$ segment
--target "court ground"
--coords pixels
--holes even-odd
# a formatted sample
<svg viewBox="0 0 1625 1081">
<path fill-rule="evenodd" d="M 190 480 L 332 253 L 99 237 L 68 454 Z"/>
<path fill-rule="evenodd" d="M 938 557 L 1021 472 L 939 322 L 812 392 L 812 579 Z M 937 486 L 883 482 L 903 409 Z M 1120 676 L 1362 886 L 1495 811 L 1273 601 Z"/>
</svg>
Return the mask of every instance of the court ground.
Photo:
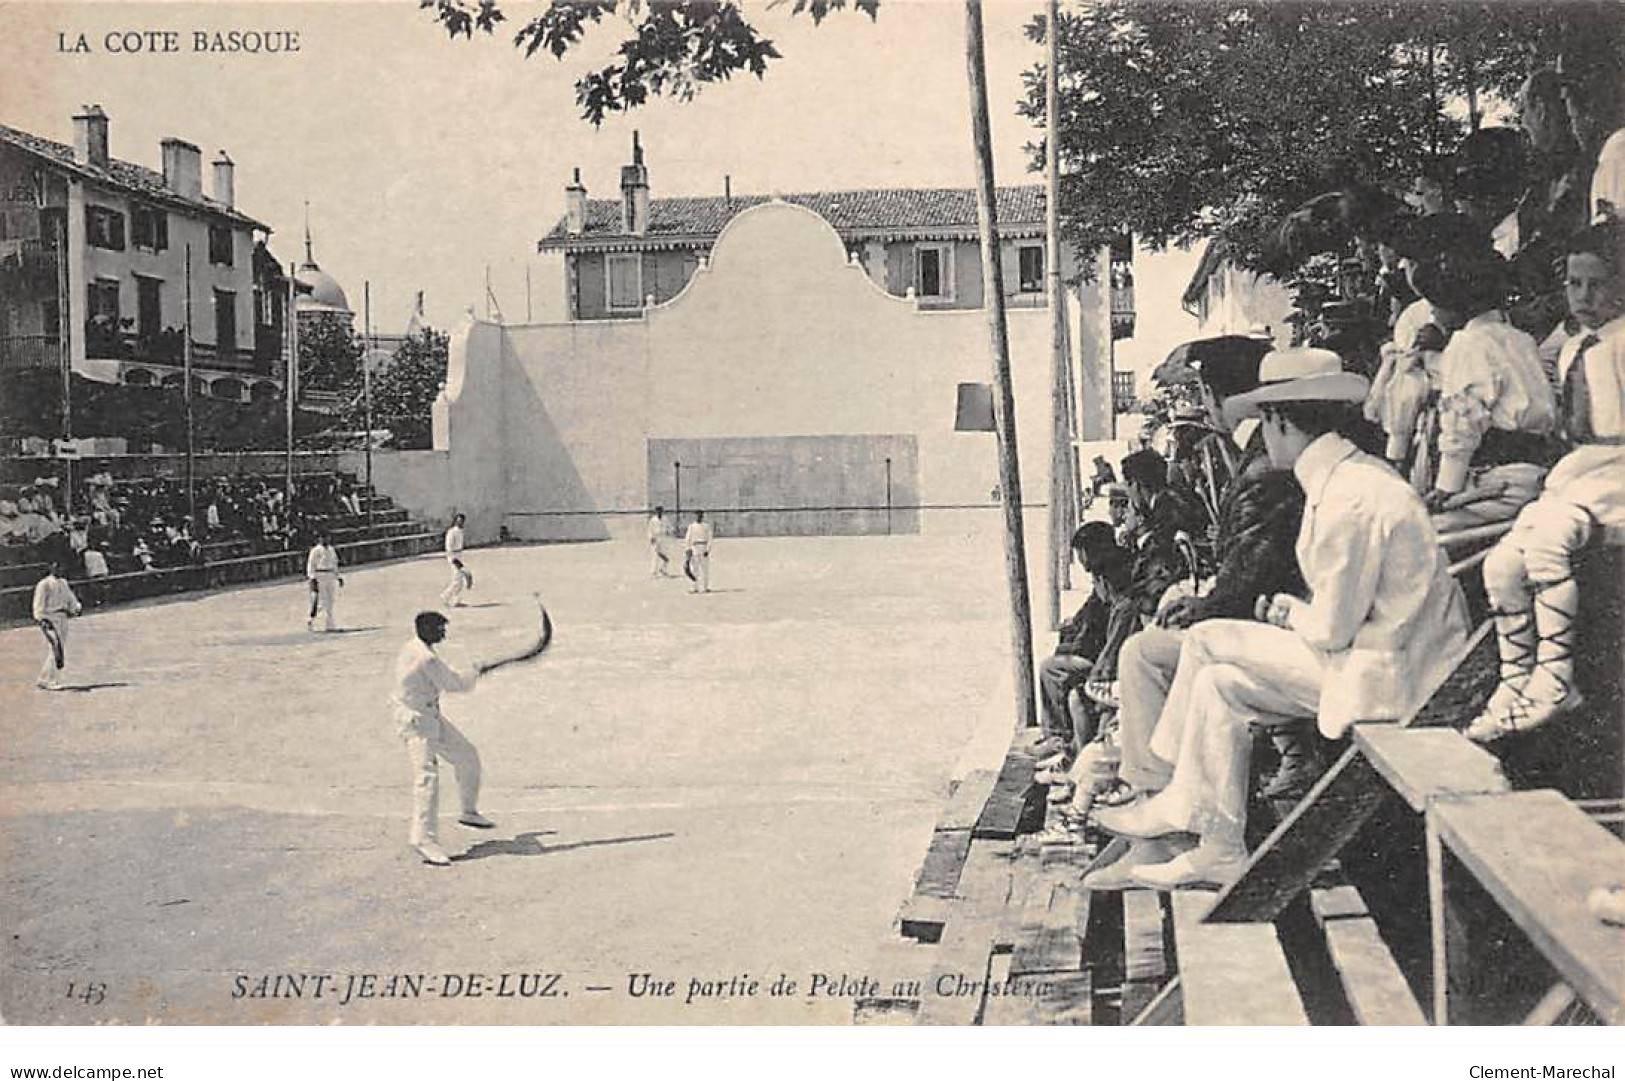
<svg viewBox="0 0 1625 1081">
<path fill-rule="evenodd" d="M 1008 631 L 994 514 L 930 537 L 721 539 L 709 596 L 687 595 L 685 580 L 650 581 L 641 542 L 512 547 L 473 552 L 478 587 L 454 618 L 447 652 L 478 658 L 517 649 L 535 630 L 531 591 L 542 593 L 558 629 L 544 660 L 494 674 L 472 694 L 447 697 L 445 710 L 481 748 L 487 774 L 482 806 L 499 828 L 473 832 L 443 816 L 442 839 L 459 859 L 449 870 L 426 867 L 407 849 L 408 768 L 387 716 L 390 668 L 415 611 L 431 603 L 446 579 L 442 561 L 423 559 L 347 572 L 339 607 L 345 634 L 307 634 L 302 584 L 286 583 L 97 611 L 74 623 L 66 692 L 34 691 L 42 639 L 32 626 L 0 631 L 0 928 L 0 1009 L 10 1023 L 739 1023 L 846 1023 L 851 998 L 805 994 L 813 975 L 860 977 L 908 888 L 950 778 L 980 746 L 999 749 L 1008 738 Z M 757 994 L 688 998 L 692 979 L 723 985 L 760 981 Z M 636 974 L 674 982 L 673 996 L 630 993 Z M 798 982 L 795 994 L 769 994 L 780 973 Z"/>
</svg>

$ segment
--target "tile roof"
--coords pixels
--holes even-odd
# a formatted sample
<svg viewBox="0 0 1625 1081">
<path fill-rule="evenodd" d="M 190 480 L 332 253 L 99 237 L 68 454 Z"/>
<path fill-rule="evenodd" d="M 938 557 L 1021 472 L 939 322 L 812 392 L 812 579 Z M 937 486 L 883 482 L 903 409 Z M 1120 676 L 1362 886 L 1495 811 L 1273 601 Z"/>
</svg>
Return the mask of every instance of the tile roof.
<svg viewBox="0 0 1625 1081">
<path fill-rule="evenodd" d="M 777 198 L 815 210 L 844 236 L 912 232 L 974 235 L 977 225 L 976 193 L 968 189 L 891 189 L 788 193 Z M 633 245 L 676 240 L 708 242 L 714 238 L 737 212 L 772 200 L 769 196 L 747 195 L 731 197 L 679 197 L 651 199 L 649 230 L 641 237 L 623 233 L 620 200 L 588 200 L 585 227 L 581 235 L 569 236 L 563 217 L 537 245 L 542 250 L 566 248 L 582 242 L 617 241 Z M 998 188 L 997 203 L 1001 228 L 1013 234 L 1043 229 L 1045 196 L 1040 184 Z"/>
<path fill-rule="evenodd" d="M 0 123 L 0 143 L 10 144 L 30 153 L 50 160 L 55 164 L 88 180 L 136 194 L 167 205 L 221 216 L 248 227 L 269 231 L 269 227 L 237 210 L 205 197 L 195 199 L 180 195 L 167 187 L 162 174 L 137 164 L 111 158 L 106 169 L 76 161 L 74 148 Z"/>
</svg>

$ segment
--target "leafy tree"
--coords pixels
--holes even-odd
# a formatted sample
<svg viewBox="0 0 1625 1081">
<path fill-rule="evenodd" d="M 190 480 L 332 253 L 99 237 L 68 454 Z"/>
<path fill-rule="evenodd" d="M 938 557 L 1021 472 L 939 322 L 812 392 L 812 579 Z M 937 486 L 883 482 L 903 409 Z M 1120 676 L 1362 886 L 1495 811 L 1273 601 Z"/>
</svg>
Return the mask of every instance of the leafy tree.
<svg viewBox="0 0 1625 1081">
<path fill-rule="evenodd" d="M 544 49 L 560 60 L 605 16 L 621 15 L 631 22 L 631 33 L 619 46 L 616 60 L 579 78 L 574 85 L 582 117 L 597 126 L 607 114 L 644 104 L 651 95 L 689 100 L 706 84 L 727 80 L 737 71 L 763 77 L 769 63 L 782 55 L 744 16 L 736 0 L 553 0 L 538 14 L 515 31 L 512 44 L 523 49 L 527 58 Z M 490 36 L 507 18 L 498 0 L 419 0 L 421 9 L 430 10 L 451 38 L 472 39 L 476 30 Z M 791 0 L 792 14 L 808 13 L 817 25 L 832 12 L 848 7 L 848 0 Z M 876 18 L 880 0 L 851 0 L 851 7 Z"/>
<path fill-rule="evenodd" d="M 1199 4 L 1149 0 L 1099 0 L 1061 15 L 1059 92 L 1062 232 L 1085 249 L 1104 244 L 1127 228 L 1154 247 L 1223 234 L 1233 258 L 1246 265 L 1279 271 L 1292 269 L 1269 265 L 1267 235 L 1284 213 L 1321 192 L 1353 182 L 1400 187 L 1432 158 L 1448 153 L 1479 116 L 1460 117 L 1460 102 L 1479 115 L 1485 98 L 1509 100 L 1532 67 L 1562 58 L 1567 72 L 1581 84 L 1595 116 L 1609 115 L 1625 42 L 1625 9 L 1613 3 L 1498 3 L 1221 0 Z M 1045 114 L 1043 70 L 1029 70 L 1021 113 L 1041 125 Z M 1045 40 L 1046 22 L 1039 17 L 1027 29 L 1033 41 Z"/>
<path fill-rule="evenodd" d="M 391 445 L 400 448 L 421 448 L 431 444 L 431 407 L 446 379 L 448 359 L 448 336 L 431 328 L 425 328 L 401 344 L 387 365 L 374 377 L 372 392 L 374 425 L 392 430 Z"/>
<path fill-rule="evenodd" d="M 332 391 L 354 390 L 360 387 L 362 344 L 347 320 L 334 317 L 301 318 L 299 325 L 299 361 L 301 389 Z"/>
</svg>

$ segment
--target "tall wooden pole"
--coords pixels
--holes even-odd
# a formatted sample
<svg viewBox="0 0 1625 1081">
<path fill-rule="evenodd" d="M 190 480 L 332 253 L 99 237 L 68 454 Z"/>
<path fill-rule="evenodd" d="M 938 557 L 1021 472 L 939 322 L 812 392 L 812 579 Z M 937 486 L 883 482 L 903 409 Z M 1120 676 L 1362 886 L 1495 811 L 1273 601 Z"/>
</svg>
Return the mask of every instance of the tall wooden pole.
<svg viewBox="0 0 1625 1081">
<path fill-rule="evenodd" d="M 1037 724 L 1033 662 L 1030 602 L 1025 555 L 1018 453 L 992 155 L 980 0 L 966 0 L 966 53 L 970 98 L 972 139 L 975 158 L 980 245 L 993 376 L 993 403 L 1004 526 L 1004 551 L 1011 610 L 1011 639 L 1017 725 L 1030 728 Z"/>
<path fill-rule="evenodd" d="M 185 474 L 188 513 L 191 518 L 194 538 L 197 534 L 194 476 L 194 464 L 193 365 L 192 274 L 192 253 L 190 243 L 184 246 L 185 263 L 183 277 L 184 284 L 183 339 L 183 397 L 186 447 Z M 216 354 L 221 357 L 227 348 L 235 348 L 235 343 L 216 342 Z"/>
<path fill-rule="evenodd" d="M 1059 0 L 1048 0 L 1046 36 L 1046 238 L 1045 261 L 1047 296 L 1051 319 L 1051 376 L 1052 396 L 1051 471 L 1047 579 L 1048 627 L 1055 630 L 1061 623 L 1060 592 L 1070 588 L 1071 553 L 1069 540 L 1076 525 L 1077 496 L 1074 488 L 1072 438 L 1073 432 L 1066 312 L 1062 280 L 1059 226 L 1059 116 L 1058 93 L 1059 42 Z"/>
<path fill-rule="evenodd" d="M 364 440 L 365 466 L 365 482 L 368 493 L 366 517 L 369 538 L 373 524 L 373 501 L 371 497 L 373 481 L 373 460 L 372 441 L 373 417 L 370 378 L 370 365 L 373 354 L 373 342 L 370 309 L 370 280 L 364 283 L 364 350 L 362 365 L 365 423 L 366 430 Z"/>
<path fill-rule="evenodd" d="M 288 338 L 287 367 L 285 378 L 286 422 L 285 493 L 287 510 L 291 511 L 293 500 L 293 487 L 296 404 L 298 393 L 298 368 L 297 273 L 296 264 L 290 263 L 289 267 L 286 321 Z"/>
<path fill-rule="evenodd" d="M 61 437 L 65 441 L 72 441 L 73 435 L 71 392 L 72 384 L 72 345 L 70 335 L 75 332 L 71 318 L 68 226 L 65 214 L 59 221 L 56 239 L 58 319 L 58 361 L 61 387 L 62 419 Z M 66 487 L 63 499 L 65 513 L 71 516 L 74 510 L 74 460 L 71 456 L 64 459 Z"/>
</svg>

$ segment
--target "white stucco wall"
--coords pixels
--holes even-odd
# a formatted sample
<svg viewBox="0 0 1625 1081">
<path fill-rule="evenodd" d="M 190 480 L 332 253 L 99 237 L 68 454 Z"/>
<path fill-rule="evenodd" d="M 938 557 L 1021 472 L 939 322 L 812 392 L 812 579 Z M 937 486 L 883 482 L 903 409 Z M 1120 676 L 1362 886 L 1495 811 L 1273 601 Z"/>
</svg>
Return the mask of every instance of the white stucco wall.
<svg viewBox="0 0 1625 1081">
<path fill-rule="evenodd" d="M 710 264 L 700 269 L 682 293 L 637 319 L 504 327 L 473 323 L 453 336 L 447 393 L 437 408 L 436 447 L 450 450 L 452 478 L 476 539 L 490 539 L 503 523 L 517 536 L 539 539 L 586 539 L 605 536 L 615 513 L 640 514 L 648 496 L 647 440 L 746 436 L 911 435 L 917 440 L 920 502 L 927 506 L 990 505 L 998 473 L 992 434 L 953 431 L 956 384 L 991 381 L 985 311 L 919 311 L 911 300 L 889 296 L 847 259 L 840 237 L 817 213 L 789 204 L 768 203 L 739 214 L 718 238 Z M 1008 315 L 1025 501 L 1042 502 L 1048 494 L 1049 314 L 1045 309 L 1014 309 Z"/>
</svg>

